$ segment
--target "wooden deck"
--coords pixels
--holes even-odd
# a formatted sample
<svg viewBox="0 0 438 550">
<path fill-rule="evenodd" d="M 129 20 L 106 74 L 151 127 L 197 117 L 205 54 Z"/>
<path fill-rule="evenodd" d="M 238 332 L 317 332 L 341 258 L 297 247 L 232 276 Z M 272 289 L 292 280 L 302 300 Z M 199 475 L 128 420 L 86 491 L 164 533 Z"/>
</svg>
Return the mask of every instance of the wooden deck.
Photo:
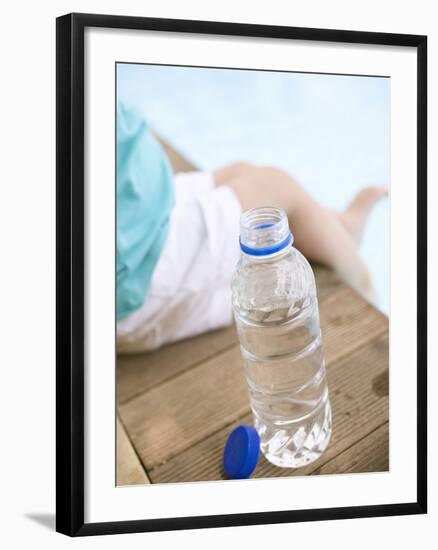
<svg viewBox="0 0 438 550">
<path fill-rule="evenodd" d="M 227 437 L 236 424 L 252 422 L 248 396 L 235 328 L 231 327 L 166 346 L 156 351 L 134 356 L 119 356 L 117 364 L 118 432 L 117 459 L 117 485 L 217 480 L 225 479 L 222 467 L 222 452 Z M 388 471 L 388 447 L 388 319 L 344 284 L 329 270 L 314 265 L 317 284 L 323 342 L 333 417 L 332 441 L 320 459 L 307 467 L 295 470 L 284 469 L 271 465 L 262 455 L 252 477 L 274 477 L 302 475 Z M 166 146 L 175 172 L 191 170 L 192 166 L 174 151 Z"/>
</svg>

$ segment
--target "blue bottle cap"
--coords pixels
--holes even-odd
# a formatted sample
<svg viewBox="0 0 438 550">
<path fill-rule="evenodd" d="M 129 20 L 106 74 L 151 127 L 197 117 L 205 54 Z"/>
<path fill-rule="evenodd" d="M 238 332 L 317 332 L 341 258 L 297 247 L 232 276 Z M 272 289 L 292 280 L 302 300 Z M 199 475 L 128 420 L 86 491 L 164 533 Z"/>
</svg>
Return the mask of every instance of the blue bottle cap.
<svg viewBox="0 0 438 550">
<path fill-rule="evenodd" d="M 257 465 L 259 454 L 260 440 L 257 430 L 251 426 L 244 425 L 240 425 L 233 430 L 229 436 L 224 449 L 224 455 L 223 459 L 225 473 L 229 479 L 247 479 L 252 473 Z"/>
</svg>

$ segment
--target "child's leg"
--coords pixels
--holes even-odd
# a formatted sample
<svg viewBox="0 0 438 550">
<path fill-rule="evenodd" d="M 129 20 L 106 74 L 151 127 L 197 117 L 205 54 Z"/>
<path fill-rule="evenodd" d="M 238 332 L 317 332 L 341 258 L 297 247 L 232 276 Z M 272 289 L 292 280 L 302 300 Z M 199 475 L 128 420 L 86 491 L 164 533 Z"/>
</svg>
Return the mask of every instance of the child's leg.
<svg viewBox="0 0 438 550">
<path fill-rule="evenodd" d="M 356 240 L 348 228 L 347 217 L 341 217 L 335 213 L 319 205 L 286 173 L 275 168 L 256 167 L 244 164 L 236 164 L 217 171 L 215 175 L 217 185 L 229 185 L 235 192 L 244 210 L 259 206 L 268 205 L 281 207 L 286 211 L 295 240 L 295 245 L 310 259 L 333 267 L 344 280 L 369 299 L 373 298 L 372 286 L 368 270 L 359 254 Z M 364 224 L 366 216 L 372 204 L 382 195 L 381 191 L 373 196 L 373 200 L 364 200 L 363 207 L 366 212 L 362 217 L 362 210 L 359 203 L 353 201 L 357 223 L 354 223 L 354 233 L 360 231 L 359 226 Z"/>
<path fill-rule="evenodd" d="M 245 173 L 251 172 L 259 170 L 257 166 L 244 162 L 237 162 L 226 166 L 219 169 L 214 172 L 214 176 L 217 187 L 218 186 L 226 184 L 231 180 L 243 175 Z"/>
</svg>

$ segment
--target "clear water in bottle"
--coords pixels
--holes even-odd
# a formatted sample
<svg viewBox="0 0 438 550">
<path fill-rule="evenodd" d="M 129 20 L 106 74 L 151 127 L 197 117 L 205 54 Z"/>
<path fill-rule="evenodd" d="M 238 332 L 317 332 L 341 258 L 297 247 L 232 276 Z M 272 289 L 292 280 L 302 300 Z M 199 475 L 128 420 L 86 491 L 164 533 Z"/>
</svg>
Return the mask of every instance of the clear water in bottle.
<svg viewBox="0 0 438 550">
<path fill-rule="evenodd" d="M 314 276 L 310 265 L 301 253 L 292 246 L 293 238 L 290 232 L 286 215 L 281 209 L 266 207 L 251 210 L 243 214 L 241 222 L 241 240 L 242 255 L 232 282 L 234 316 L 236 322 L 255 425 L 261 439 L 261 450 L 270 462 L 281 467 L 299 468 L 317 460 L 329 443 L 331 432 L 331 412 L 321 340 L 318 306 Z"/>
</svg>

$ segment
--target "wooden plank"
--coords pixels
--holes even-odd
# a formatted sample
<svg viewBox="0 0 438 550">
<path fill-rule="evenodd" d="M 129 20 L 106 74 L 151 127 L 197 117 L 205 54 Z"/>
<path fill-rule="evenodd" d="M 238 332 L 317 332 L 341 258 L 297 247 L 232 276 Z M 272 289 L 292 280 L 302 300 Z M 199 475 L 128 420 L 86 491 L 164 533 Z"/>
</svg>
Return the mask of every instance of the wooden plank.
<svg viewBox="0 0 438 550">
<path fill-rule="evenodd" d="M 247 410 L 248 404 L 243 370 L 239 364 L 240 358 L 239 347 L 235 347 L 161 385 L 120 406 L 120 413 L 144 465 L 149 469 L 181 451 L 244 414 Z"/>
<path fill-rule="evenodd" d="M 117 486 L 140 484 L 148 484 L 150 481 L 145 472 L 131 444 L 123 426 L 119 418 L 117 420 L 117 443 L 116 447 L 117 451 Z"/>
<path fill-rule="evenodd" d="M 388 331 L 388 319 L 349 287 L 341 286 L 337 292 L 333 292 L 324 300 L 320 301 L 320 319 L 325 359 L 331 361 L 349 353 L 354 349 L 371 340 L 376 336 Z"/>
<path fill-rule="evenodd" d="M 384 472 L 389 471 L 389 422 L 385 423 L 342 453 L 326 463 L 315 471 L 314 474 L 321 475 L 351 473 L 380 472 Z"/>
<path fill-rule="evenodd" d="M 239 347 L 235 345 L 231 348 L 150 390 L 120 406 L 119 412 L 141 459 L 148 470 L 165 461 L 195 444 L 239 418 L 249 411 L 248 396 L 241 363 Z M 342 288 L 322 302 L 320 309 L 326 362 L 329 365 L 387 330 L 387 320 L 349 288 Z"/>
<path fill-rule="evenodd" d="M 342 282 L 337 274 L 331 269 L 322 266 L 318 264 L 313 264 L 312 268 L 314 272 L 316 285 L 317 289 L 317 294 L 319 303 L 320 303 L 341 288 L 346 287 L 345 283 Z"/>
<path fill-rule="evenodd" d="M 117 359 L 117 385 L 118 403 L 121 404 L 185 371 L 189 368 L 209 359 L 231 347 L 237 343 L 237 335 L 233 325 L 228 328 L 205 333 L 199 336 L 168 345 L 148 353 L 133 355 L 119 355 Z"/>
<path fill-rule="evenodd" d="M 333 416 L 333 432 L 329 447 L 318 461 L 304 468 L 293 470 L 279 468 L 270 464 L 262 455 L 253 476 L 258 478 L 325 473 L 336 464 L 342 464 L 341 471 L 366 471 L 373 463 L 381 472 L 388 459 L 387 446 L 369 446 L 365 448 L 361 442 L 388 420 L 388 398 L 380 392 L 376 392 L 375 379 L 388 378 L 388 342 L 387 335 L 381 335 L 343 358 L 330 364 L 327 369 L 329 387 Z M 247 414 L 234 422 L 152 470 L 148 473 L 153 483 L 196 481 L 203 481 L 225 479 L 222 468 L 222 454 L 226 439 L 234 427 L 241 423 L 252 424 L 252 414 Z M 343 458 L 324 469 L 327 464 L 338 456 Z M 358 459 L 361 452 L 364 459 Z M 354 447 L 360 444 L 359 451 Z"/>
<path fill-rule="evenodd" d="M 131 355 L 119 355 L 117 362 L 117 386 L 118 404 L 124 403 L 144 392 L 201 362 L 207 360 L 224 351 L 238 342 L 234 325 L 225 329 L 209 332 L 196 337 L 166 346 L 153 352 Z M 318 266 L 315 271 L 318 288 L 318 295 L 320 303 L 332 295 L 343 286 L 338 277 L 330 270 Z"/>
</svg>

